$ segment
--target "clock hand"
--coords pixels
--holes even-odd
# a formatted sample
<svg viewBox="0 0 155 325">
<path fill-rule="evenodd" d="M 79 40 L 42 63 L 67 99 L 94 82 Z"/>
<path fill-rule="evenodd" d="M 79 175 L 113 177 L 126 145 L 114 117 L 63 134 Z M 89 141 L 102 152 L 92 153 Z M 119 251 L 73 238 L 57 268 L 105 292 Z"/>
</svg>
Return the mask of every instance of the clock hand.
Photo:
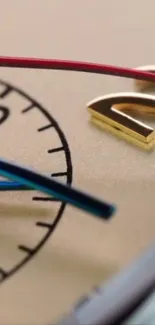
<svg viewBox="0 0 155 325">
<path fill-rule="evenodd" d="M 30 58 L 18 57 L 14 57 L 0 56 L 0 66 L 5 67 L 19 68 L 42 69 L 60 70 L 77 71 L 85 72 L 90 73 L 102 74 L 123 77 L 130 78 L 140 80 L 154 81 L 155 83 L 155 74 L 153 73 L 143 71 L 139 71 L 139 70 L 109 65 L 93 63 L 89 62 L 83 62 L 66 60 L 52 59 Z"/>
<path fill-rule="evenodd" d="M 14 191 L 29 190 L 33 190 L 32 188 L 25 185 L 18 183 L 20 182 L 12 181 L 0 181 L 0 192 L 3 191 Z"/>
<path fill-rule="evenodd" d="M 3 159 L 0 159 L 0 175 L 11 179 L 14 181 L 32 188 L 33 189 L 46 193 L 55 197 L 78 208 L 86 211 L 92 214 L 97 217 L 104 219 L 109 219 L 113 215 L 115 211 L 115 207 L 112 205 L 96 198 L 90 195 L 73 188 L 70 186 L 59 182 L 38 172 L 32 170 L 21 166 Z"/>
</svg>

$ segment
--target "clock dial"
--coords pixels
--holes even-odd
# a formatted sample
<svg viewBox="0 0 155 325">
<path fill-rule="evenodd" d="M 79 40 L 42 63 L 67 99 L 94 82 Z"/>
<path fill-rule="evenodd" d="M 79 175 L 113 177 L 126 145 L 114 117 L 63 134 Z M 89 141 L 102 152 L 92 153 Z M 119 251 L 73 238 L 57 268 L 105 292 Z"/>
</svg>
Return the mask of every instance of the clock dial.
<svg viewBox="0 0 155 325">
<path fill-rule="evenodd" d="M 21 90 L 5 82 L 0 81 L 0 144 L 1 156 L 7 158 L 23 163 L 34 168 L 66 183 L 71 185 L 72 179 L 72 167 L 70 151 L 67 141 L 63 132 L 57 122 L 48 111 L 32 98 Z M 65 209 L 66 204 L 54 198 L 35 191 L 19 191 L 11 192 L 1 192 L 0 199 L 0 217 L 1 221 L 0 240 L 0 281 L 2 282 L 15 273 L 22 266 L 32 258 L 41 248 L 56 229 Z M 8 237 L 8 244 L 6 248 L 5 241 Z M 32 237 L 28 234 L 33 233 Z"/>
</svg>

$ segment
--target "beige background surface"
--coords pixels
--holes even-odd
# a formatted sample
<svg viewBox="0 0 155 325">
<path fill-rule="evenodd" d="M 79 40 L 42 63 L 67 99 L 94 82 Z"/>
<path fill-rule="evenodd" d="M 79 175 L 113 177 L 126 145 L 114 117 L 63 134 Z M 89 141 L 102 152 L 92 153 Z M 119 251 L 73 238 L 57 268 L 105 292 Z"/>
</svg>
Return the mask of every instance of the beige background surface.
<svg viewBox="0 0 155 325">
<path fill-rule="evenodd" d="M 62 221 L 54 235 L 32 261 L 0 286 L 0 324 L 7 325 L 44 325 L 54 321 L 64 313 L 79 296 L 117 271 L 136 256 L 154 239 L 155 231 L 154 179 L 155 173 L 155 152 L 148 154 L 108 134 L 93 127 L 88 123 L 89 119 L 86 109 L 86 103 L 97 96 L 112 92 L 133 90 L 132 81 L 114 77 L 68 72 L 36 71 L 1 68 L 0 78 L 18 86 L 45 106 L 59 123 L 65 133 L 71 150 L 73 167 L 73 184 L 117 204 L 118 210 L 114 218 L 108 223 L 98 221 L 88 215 L 68 206 Z M 155 63 L 154 20 L 154 0 L 143 1 L 138 0 L 125 1 L 81 0 L 77 1 L 65 0 L 26 0 L 0 0 L 0 35 L 1 55 L 10 55 L 82 60 L 133 67 Z M 53 211 L 50 205 L 29 203 L 28 194 L 4 194 L 0 193 L 0 265 L 8 269 L 21 257 L 16 248 L 21 240 L 30 247 L 42 237 L 42 230 L 32 228 L 32 223 L 37 219 L 51 219 Z M 0 129 L 0 146 L 1 156 L 23 160 L 43 171 L 49 172 L 53 164 L 38 152 L 52 141 L 46 136 L 45 142 L 40 140 L 40 146 L 33 150 L 36 142 L 33 138 L 33 128 L 39 125 L 39 117 L 31 115 L 31 124 L 28 118 L 23 124 L 18 118 L 17 112 L 21 105 L 17 97 L 10 97 L 6 103 L 15 109 L 10 122 Z M 62 165 L 59 160 L 52 163 Z"/>
</svg>

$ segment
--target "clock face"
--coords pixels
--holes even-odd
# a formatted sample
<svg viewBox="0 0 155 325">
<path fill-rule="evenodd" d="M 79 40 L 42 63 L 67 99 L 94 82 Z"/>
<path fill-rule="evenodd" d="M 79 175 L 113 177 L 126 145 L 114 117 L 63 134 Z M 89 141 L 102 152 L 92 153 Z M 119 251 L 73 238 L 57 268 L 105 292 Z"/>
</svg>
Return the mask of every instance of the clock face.
<svg viewBox="0 0 155 325">
<path fill-rule="evenodd" d="M 72 185 L 116 205 L 117 210 L 112 219 L 107 222 L 96 219 L 86 213 L 57 201 L 47 199 L 45 195 L 36 191 L 0 192 L 0 325 L 42 325 L 53 324 L 82 296 L 86 294 L 95 286 L 117 272 L 142 252 L 144 248 L 154 241 L 155 230 L 155 150 L 148 152 L 90 123 L 90 117 L 87 108 L 87 103 L 98 97 L 114 93 L 131 92 L 135 91 L 132 80 L 100 75 L 69 72 L 5 68 L 1 67 L 0 74 L 0 156 L 53 176 L 58 180 Z M 0 36 L 1 44 L 1 55 L 10 55 L 82 60 L 122 66 L 137 67 L 154 63 L 154 44 L 151 37 L 154 26 L 154 3 L 143 2 L 140 9 L 138 2 L 131 0 L 126 16 L 126 2 L 122 0 L 105 2 L 101 0 L 95 1 L 47 1 L 36 0 L 30 1 L 10 0 L 2 2 L 0 14 L 1 22 Z M 153 117 L 138 117 L 138 119 L 154 129 L 155 121 Z"/>
<path fill-rule="evenodd" d="M 105 199 L 117 205 L 117 211 L 112 220 L 107 223 L 99 221 L 85 213 L 56 200 L 36 191 L 13 191 L 0 193 L 0 295 L 2 318 L 7 324 L 45 324 L 55 321 L 67 311 L 72 303 L 102 281 L 119 270 L 148 244 L 154 235 L 154 211 L 153 207 L 154 197 L 152 178 L 154 174 L 153 158 L 155 154 L 154 150 L 148 153 L 100 128 L 95 127 L 89 123 L 89 115 L 87 111 L 87 106 L 83 107 L 79 100 L 75 108 L 75 114 L 68 116 L 60 109 L 45 108 L 28 94 L 12 82 L 7 82 L 0 80 L 0 140 L 1 156 L 37 170 L 71 185 L 73 174 L 76 176 L 74 182 L 76 186 Z M 56 97 L 53 104 L 57 102 L 62 105 L 63 99 Z M 79 108 L 81 104 L 81 114 L 86 117 L 84 121 L 79 115 Z M 154 129 L 154 120 L 146 122 Z M 90 93 L 85 95 L 85 105 L 88 100 L 87 95 L 91 100 Z M 31 313 L 25 317 L 25 313 L 30 309 Z M 67 136 L 62 130 L 64 124 Z M 59 122 L 52 116 L 57 115 Z M 80 77 L 84 85 L 86 80 Z M 67 100 L 72 102 L 72 96 Z M 55 298 L 58 302 L 55 307 Z M 8 304 L 10 313 L 7 313 Z M 149 223 L 149 231 L 146 229 Z"/>
</svg>

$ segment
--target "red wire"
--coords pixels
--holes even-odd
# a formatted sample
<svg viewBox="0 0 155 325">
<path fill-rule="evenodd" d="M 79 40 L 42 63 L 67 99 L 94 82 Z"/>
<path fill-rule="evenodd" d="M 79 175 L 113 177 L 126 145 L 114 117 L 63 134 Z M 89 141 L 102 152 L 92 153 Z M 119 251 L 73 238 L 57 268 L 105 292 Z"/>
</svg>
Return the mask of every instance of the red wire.
<svg viewBox="0 0 155 325">
<path fill-rule="evenodd" d="M 120 67 L 102 64 L 83 62 L 65 60 L 49 59 L 28 58 L 20 57 L 12 57 L 0 56 L 0 66 L 5 67 L 19 68 L 44 69 L 61 70 L 78 71 L 90 73 L 103 74 L 116 76 L 142 80 L 155 81 L 155 74 L 134 69 Z"/>
</svg>

